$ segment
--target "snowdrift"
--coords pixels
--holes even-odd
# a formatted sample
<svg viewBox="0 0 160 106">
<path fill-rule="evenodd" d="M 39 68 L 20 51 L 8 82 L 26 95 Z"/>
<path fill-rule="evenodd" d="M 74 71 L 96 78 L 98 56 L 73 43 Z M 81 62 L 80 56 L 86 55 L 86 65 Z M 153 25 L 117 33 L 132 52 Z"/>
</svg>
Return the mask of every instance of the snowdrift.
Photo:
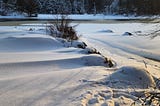
<svg viewBox="0 0 160 106">
<path fill-rule="evenodd" d="M 48 38 L 36 37 L 10 37 L 6 38 L 0 39 L 0 51 L 30 51 L 49 50 L 58 49 L 56 48 L 62 47 L 62 44 L 60 42 L 55 39 Z"/>
<path fill-rule="evenodd" d="M 108 67 L 109 66 L 108 63 L 107 64 L 105 58 L 100 55 L 96 54 L 94 54 L 87 56 L 83 56 L 81 59 L 84 61 L 85 65 L 90 66 L 104 66 Z"/>
<path fill-rule="evenodd" d="M 123 67 L 118 70 L 109 76 L 106 80 L 107 84 L 108 82 L 110 86 L 118 88 L 139 88 L 143 89 L 151 87 L 155 87 L 156 85 L 153 78 L 147 70 L 139 68 L 126 66 L 127 67 Z"/>
</svg>

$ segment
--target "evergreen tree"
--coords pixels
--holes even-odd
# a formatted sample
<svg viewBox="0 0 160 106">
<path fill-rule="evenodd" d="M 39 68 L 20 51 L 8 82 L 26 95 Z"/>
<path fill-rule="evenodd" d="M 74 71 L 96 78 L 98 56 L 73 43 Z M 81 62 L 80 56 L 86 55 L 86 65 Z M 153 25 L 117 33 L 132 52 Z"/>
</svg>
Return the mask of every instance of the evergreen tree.
<svg viewBox="0 0 160 106">
<path fill-rule="evenodd" d="M 17 0 L 16 4 L 17 8 L 18 11 L 27 13 L 29 17 L 33 15 L 33 14 L 37 14 L 38 12 L 39 4 L 37 0 Z"/>
<path fill-rule="evenodd" d="M 23 13 L 27 13 L 29 17 L 30 16 L 33 14 L 37 13 L 41 13 L 60 14 L 82 14 L 86 13 L 91 14 L 100 14 L 104 13 L 109 14 L 128 14 L 147 15 L 159 15 L 160 13 L 160 0 L 1 0 L 1 8 L 0 12 L 8 13 L 8 12 L 15 11 L 15 6 L 16 8 L 16 10 Z"/>
</svg>

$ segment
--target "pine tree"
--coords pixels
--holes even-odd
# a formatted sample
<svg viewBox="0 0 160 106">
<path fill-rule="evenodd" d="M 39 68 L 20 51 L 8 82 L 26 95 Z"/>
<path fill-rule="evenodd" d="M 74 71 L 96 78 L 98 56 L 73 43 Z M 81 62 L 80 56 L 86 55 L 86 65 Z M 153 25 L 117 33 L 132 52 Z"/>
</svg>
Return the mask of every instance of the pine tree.
<svg viewBox="0 0 160 106">
<path fill-rule="evenodd" d="M 17 8 L 18 11 L 27 13 L 30 18 L 33 14 L 37 14 L 39 6 L 38 1 L 36 0 L 17 0 L 16 4 Z"/>
</svg>

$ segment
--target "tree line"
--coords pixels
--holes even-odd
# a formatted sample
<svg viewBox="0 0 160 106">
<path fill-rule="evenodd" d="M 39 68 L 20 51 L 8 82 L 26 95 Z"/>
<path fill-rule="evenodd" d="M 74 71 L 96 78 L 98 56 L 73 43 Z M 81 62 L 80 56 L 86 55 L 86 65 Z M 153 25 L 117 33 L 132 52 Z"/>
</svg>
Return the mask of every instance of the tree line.
<svg viewBox="0 0 160 106">
<path fill-rule="evenodd" d="M 9 13 L 17 12 L 22 13 L 27 13 L 28 15 L 29 16 L 33 16 L 31 15 L 39 13 L 48 14 L 86 14 L 84 13 L 91 14 L 124 14 L 129 15 L 127 14 L 144 15 L 159 15 L 160 13 L 160 0 L 0 0 L 0 14 L 2 15 L 6 15 Z"/>
<path fill-rule="evenodd" d="M 159 15 L 160 13 L 160 0 L 119 0 L 119 9 L 118 13 L 134 14 L 141 15 Z"/>
</svg>

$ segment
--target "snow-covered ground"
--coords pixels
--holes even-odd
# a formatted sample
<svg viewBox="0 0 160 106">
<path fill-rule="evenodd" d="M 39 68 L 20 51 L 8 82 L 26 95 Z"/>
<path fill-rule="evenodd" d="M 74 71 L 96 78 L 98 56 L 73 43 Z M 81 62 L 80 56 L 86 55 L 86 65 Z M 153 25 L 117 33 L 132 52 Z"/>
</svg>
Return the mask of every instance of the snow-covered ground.
<svg viewBox="0 0 160 106">
<path fill-rule="evenodd" d="M 123 65 L 135 65 L 140 65 L 140 67 L 145 67 L 144 62 L 145 61 L 146 62 L 148 67 L 153 66 L 151 70 L 153 70 L 158 67 L 159 69 L 160 53 L 159 55 L 160 49 L 159 47 L 160 43 L 159 41 L 160 39 L 159 33 L 157 34 L 158 36 L 152 39 L 152 35 L 149 34 L 155 31 L 155 30 L 159 30 L 159 24 L 157 23 L 115 23 L 113 24 L 80 24 L 77 29 L 77 30 L 84 36 L 82 37 L 84 41 L 88 42 L 89 45 L 96 48 L 103 54 L 110 57 L 116 61 L 118 65 L 122 66 Z M 123 35 L 127 32 L 132 33 L 132 35 Z M 113 32 L 108 32 L 108 30 L 112 31 Z"/>
<path fill-rule="evenodd" d="M 67 47 L 59 40 L 51 37 L 46 34 L 45 24 L 32 24 L 17 26 L 0 26 L 0 106 L 109 106 L 119 105 L 122 106 L 129 106 L 140 96 L 144 96 L 144 92 L 150 92 L 155 90 L 151 87 L 157 86 L 154 81 L 154 78 L 160 78 L 160 53 L 159 55 L 160 49 L 159 47 L 160 43 L 160 36 L 153 38 L 148 34 L 156 30 L 160 27 L 158 23 L 133 23 L 128 22 L 124 23 L 112 23 L 108 24 L 88 23 L 82 23 L 76 27 L 77 33 L 82 35 L 81 40 L 85 42 L 90 47 L 95 48 L 105 56 L 115 61 L 116 62 L 116 66 L 112 68 L 104 67 L 102 60 L 98 54 L 86 54 L 85 50 L 72 47 Z M 124 67 L 122 66 L 132 66 L 139 67 L 141 68 Z M 137 106 L 141 101 L 137 101 Z"/>
</svg>

